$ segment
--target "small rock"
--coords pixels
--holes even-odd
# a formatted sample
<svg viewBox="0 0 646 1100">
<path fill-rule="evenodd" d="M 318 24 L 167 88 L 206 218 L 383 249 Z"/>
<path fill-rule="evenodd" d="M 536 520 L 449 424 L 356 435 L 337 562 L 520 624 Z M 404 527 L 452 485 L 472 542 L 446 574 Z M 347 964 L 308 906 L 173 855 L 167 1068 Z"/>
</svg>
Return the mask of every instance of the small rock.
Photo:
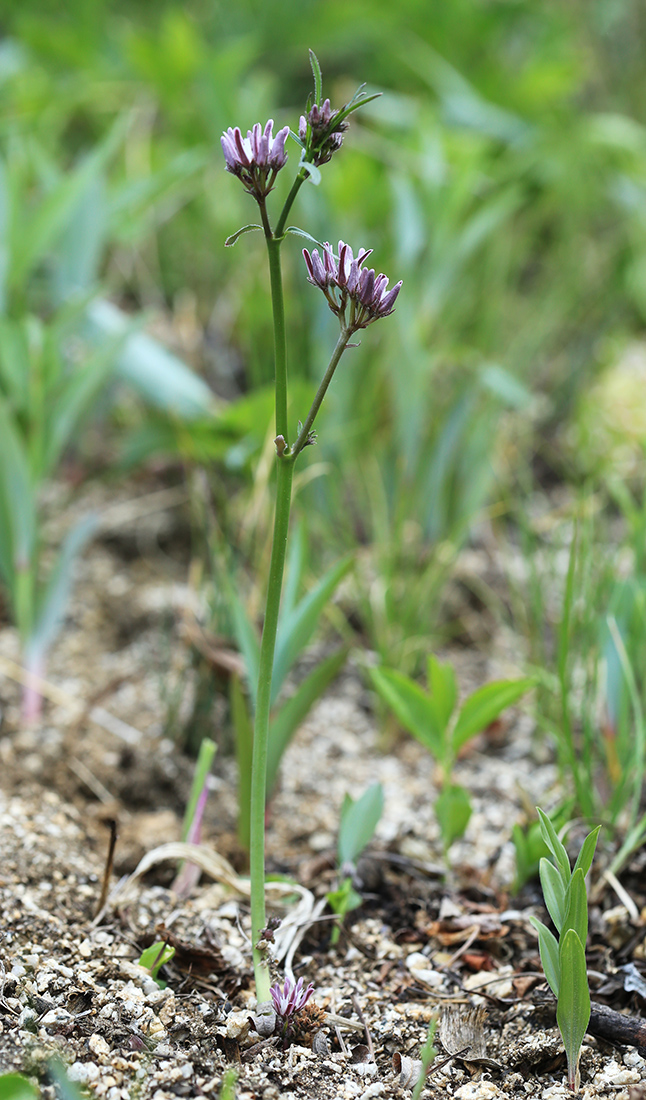
<svg viewBox="0 0 646 1100">
<path fill-rule="evenodd" d="M 454 1094 L 457 1100 L 490 1100 L 499 1095 L 499 1090 L 493 1082 L 481 1080 L 483 1081 L 471 1081 L 459 1087 Z"/>
<path fill-rule="evenodd" d="M 594 1076 L 594 1084 L 601 1088 L 608 1086 L 618 1087 L 638 1083 L 641 1079 L 640 1073 L 633 1069 L 627 1068 L 623 1068 L 617 1061 L 613 1059 L 604 1066 L 605 1067 Z"/>
<path fill-rule="evenodd" d="M 70 1080 L 76 1082 L 83 1084 L 88 1084 L 97 1080 L 100 1074 L 99 1066 L 93 1062 L 85 1062 L 76 1061 L 67 1069 L 67 1074 Z"/>
<path fill-rule="evenodd" d="M 88 1040 L 88 1047 L 92 1053 L 98 1056 L 108 1056 L 110 1053 L 110 1048 L 104 1037 L 95 1032 Z"/>
</svg>

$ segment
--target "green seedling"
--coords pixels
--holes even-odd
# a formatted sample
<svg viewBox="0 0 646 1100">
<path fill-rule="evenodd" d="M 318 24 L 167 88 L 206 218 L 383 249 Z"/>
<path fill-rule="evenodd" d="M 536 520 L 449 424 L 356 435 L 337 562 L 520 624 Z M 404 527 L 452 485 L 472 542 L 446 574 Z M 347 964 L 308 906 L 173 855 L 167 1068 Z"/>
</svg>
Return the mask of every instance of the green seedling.
<svg viewBox="0 0 646 1100">
<path fill-rule="evenodd" d="M 381 784 L 377 783 L 366 790 L 359 799 L 353 800 L 350 795 L 346 794 L 342 805 L 338 839 L 337 858 L 340 871 L 340 880 L 336 889 L 327 894 L 326 899 L 330 907 L 342 921 L 346 914 L 359 907 L 362 902 L 362 897 L 353 886 L 357 861 L 372 838 L 383 811 L 384 800 Z M 331 937 L 331 944 L 337 944 L 340 933 L 340 921 L 334 925 Z"/>
<path fill-rule="evenodd" d="M 438 1022 L 438 1016 L 434 1014 L 430 1018 L 426 1042 L 421 1051 L 420 1056 L 422 1065 L 419 1077 L 415 1085 L 411 1098 L 411 1100 L 420 1100 L 421 1094 L 425 1085 L 429 1068 L 437 1054 L 437 1050 L 434 1044 L 434 1040 Z"/>
<path fill-rule="evenodd" d="M 585 956 L 588 922 L 587 899 L 585 878 L 591 866 L 601 826 L 597 826 L 585 839 L 572 872 L 569 857 L 550 820 L 542 810 L 538 808 L 543 838 L 553 858 L 553 862 L 547 858 L 541 859 L 539 871 L 545 904 L 558 934 L 558 938 L 540 921 L 532 916 L 531 921 L 538 933 L 540 955 L 546 979 L 557 1000 L 557 1022 L 564 1043 L 567 1061 L 569 1087 L 576 1092 L 580 1086 L 579 1060 L 582 1042 L 589 1023 L 591 1008 Z"/>
<path fill-rule="evenodd" d="M 550 856 L 550 850 L 543 839 L 541 822 L 538 818 L 531 821 L 524 827 L 516 823 L 512 829 L 512 840 L 515 849 L 516 867 L 516 873 L 512 887 L 512 892 L 515 896 L 527 882 L 537 877 L 539 873 L 540 859 Z M 573 800 L 567 800 L 550 819 L 557 831 L 569 820 L 572 814 Z"/>
<path fill-rule="evenodd" d="M 138 960 L 138 964 L 147 970 L 158 985 L 160 989 L 165 989 L 167 983 L 157 977 L 162 966 L 169 962 L 173 957 L 175 953 L 175 948 L 168 945 L 162 941 L 158 941 L 144 950 Z"/>
<path fill-rule="evenodd" d="M 41 1094 L 39 1088 L 21 1074 L 17 1073 L 7 1073 L 0 1075 L 0 1100 L 38 1100 Z"/>
<path fill-rule="evenodd" d="M 441 767 L 441 789 L 435 808 L 446 854 L 452 843 L 464 835 L 471 813 L 471 804 L 467 789 L 453 782 L 453 770 L 458 754 L 465 744 L 497 718 L 506 707 L 512 705 L 535 684 L 532 678 L 492 682 L 476 690 L 459 707 L 457 701 L 457 685 L 454 669 L 449 663 L 441 663 L 432 654 L 428 661 L 428 675 L 429 691 L 425 691 L 413 679 L 394 669 L 379 668 L 369 670 L 373 685 L 402 725 L 426 747 Z"/>
</svg>

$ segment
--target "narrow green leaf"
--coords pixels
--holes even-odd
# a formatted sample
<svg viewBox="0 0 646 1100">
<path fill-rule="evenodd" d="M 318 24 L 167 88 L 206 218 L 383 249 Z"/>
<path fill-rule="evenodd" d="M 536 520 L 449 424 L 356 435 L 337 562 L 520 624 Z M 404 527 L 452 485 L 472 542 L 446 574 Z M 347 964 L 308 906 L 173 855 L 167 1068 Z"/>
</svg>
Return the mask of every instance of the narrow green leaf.
<svg viewBox="0 0 646 1100">
<path fill-rule="evenodd" d="M 307 546 L 304 523 L 299 520 L 295 524 L 291 532 L 284 573 L 284 581 L 281 602 L 281 612 L 284 618 L 288 618 L 292 615 L 296 607 L 298 594 L 302 584 L 305 569 L 307 553 Z"/>
<path fill-rule="evenodd" d="M 224 243 L 226 247 L 231 247 L 236 244 L 242 235 L 257 230 L 262 231 L 262 226 L 258 224 L 250 223 L 241 228 L 226 239 Z"/>
<path fill-rule="evenodd" d="M 13 565 L 25 569 L 31 562 L 36 536 L 36 502 L 30 476 L 26 449 L 7 404 L 0 394 L 0 491 L 4 504 L 3 510 L 9 522 Z"/>
<path fill-rule="evenodd" d="M 577 934 L 581 942 L 585 946 L 587 941 L 588 923 L 587 897 L 584 876 L 582 868 L 578 868 L 573 874 L 566 895 L 566 910 L 561 933 L 561 939 L 569 929 L 573 929 Z"/>
<path fill-rule="evenodd" d="M 485 685 L 471 694 L 461 707 L 452 737 L 452 746 L 456 752 L 475 735 L 484 729 L 507 707 L 511 705 L 535 685 L 533 677 L 509 681 L 496 681 Z"/>
<path fill-rule="evenodd" d="M 243 851 L 249 852 L 250 842 L 251 775 L 253 747 L 253 732 L 251 718 L 238 676 L 234 675 L 230 680 L 230 689 L 229 694 L 232 724 L 235 735 L 235 744 L 238 773 L 238 839 Z"/>
<path fill-rule="evenodd" d="M 234 587 L 226 578 L 225 583 L 227 600 L 233 620 L 233 629 L 237 645 L 243 657 L 245 664 L 246 680 L 253 706 L 255 705 L 259 669 L 260 653 L 260 645 L 255 627 L 249 618 L 243 605 Z"/>
<path fill-rule="evenodd" d="M 315 53 L 310 48 L 309 52 L 309 56 L 314 82 L 314 101 L 318 106 L 322 105 L 322 75 L 319 61 Z"/>
<path fill-rule="evenodd" d="M 97 299 L 87 308 L 86 323 L 88 338 L 100 344 L 108 338 L 126 337 L 115 361 L 115 371 L 154 405 L 165 410 L 171 415 L 188 419 L 203 417 L 214 409 L 214 396 L 206 383 L 181 360 L 144 332 L 134 331 L 132 323 L 122 311 L 105 299 Z"/>
<path fill-rule="evenodd" d="M 11 215 L 10 204 L 10 189 L 4 160 L 0 158 L 0 316 L 5 313 L 7 301 L 7 280 L 10 267 L 9 232 Z"/>
<path fill-rule="evenodd" d="M 396 670 L 381 668 L 369 669 L 369 675 L 376 690 L 393 712 L 400 723 L 424 745 L 438 761 L 443 761 L 445 754 L 444 730 L 438 722 L 437 711 L 431 698 L 415 681 Z"/>
<path fill-rule="evenodd" d="M 455 708 L 457 697 L 457 684 L 454 670 L 450 663 L 441 663 L 431 654 L 428 660 L 428 678 L 429 686 L 436 709 L 439 723 L 443 727 L 447 726 Z"/>
<path fill-rule="evenodd" d="M 319 248 L 323 249 L 325 247 L 323 243 L 318 240 L 305 231 L 295 226 L 290 226 L 285 229 L 285 233 L 290 233 L 306 239 Z"/>
<path fill-rule="evenodd" d="M 469 795 L 466 789 L 460 785 L 447 784 L 443 788 L 435 803 L 435 812 L 440 828 L 445 851 L 449 849 L 452 843 L 463 836 L 472 812 Z"/>
<path fill-rule="evenodd" d="M 560 983 L 557 1007 L 557 1021 L 565 1047 L 568 1067 L 568 1081 L 570 1088 L 577 1091 L 579 1083 L 579 1062 L 581 1046 L 590 1018 L 591 1008 L 584 947 L 575 930 L 571 927 L 560 941 Z"/>
<path fill-rule="evenodd" d="M 322 612 L 341 581 L 353 567 L 354 555 L 347 555 L 327 570 L 314 587 L 298 604 L 291 614 L 280 616 L 273 667 L 272 690 L 272 706 L 275 701 L 289 671 L 310 640 L 318 624 Z"/>
<path fill-rule="evenodd" d="M 553 922 L 559 934 L 562 928 L 565 917 L 567 903 L 566 898 L 566 890 L 557 869 L 550 860 L 542 858 L 539 865 L 539 872 L 545 903 Z"/>
<path fill-rule="evenodd" d="M 344 665 L 347 655 L 347 650 L 343 649 L 324 660 L 313 670 L 299 686 L 294 695 L 282 705 L 270 724 L 268 744 L 267 775 L 267 791 L 270 796 L 274 786 L 282 757 L 293 736 L 305 719 L 314 703 L 319 699 Z"/>
<path fill-rule="evenodd" d="M 44 592 L 37 606 L 32 632 L 26 642 L 25 651 L 29 658 L 37 658 L 42 657 L 54 640 L 61 627 L 69 600 L 77 559 L 96 529 L 97 521 L 95 516 L 89 515 L 80 520 L 67 535 L 61 547 L 54 567 L 51 572 Z"/>
<path fill-rule="evenodd" d="M 575 874 L 579 867 L 583 872 L 583 877 L 587 876 L 593 860 L 601 825 L 592 830 L 585 839 L 576 861 L 574 869 Z"/>
<path fill-rule="evenodd" d="M 560 973 L 559 958 L 559 947 L 558 942 L 552 932 L 540 921 L 534 917 L 530 917 L 530 922 L 537 931 L 539 939 L 539 950 L 545 977 L 554 995 L 558 998 Z"/>
<path fill-rule="evenodd" d="M 568 887 L 571 875 L 571 867 L 569 858 L 566 849 L 558 837 L 550 819 L 538 806 L 537 811 L 541 824 L 541 831 L 544 840 L 557 862 L 557 868 L 561 877 L 564 889 Z"/>
<path fill-rule="evenodd" d="M 341 868 L 347 863 L 354 864 L 372 838 L 383 811 L 384 803 L 383 790 L 380 783 L 375 783 L 365 791 L 361 797 L 355 801 L 346 795 L 341 815 L 338 840 L 338 861 Z"/>
</svg>

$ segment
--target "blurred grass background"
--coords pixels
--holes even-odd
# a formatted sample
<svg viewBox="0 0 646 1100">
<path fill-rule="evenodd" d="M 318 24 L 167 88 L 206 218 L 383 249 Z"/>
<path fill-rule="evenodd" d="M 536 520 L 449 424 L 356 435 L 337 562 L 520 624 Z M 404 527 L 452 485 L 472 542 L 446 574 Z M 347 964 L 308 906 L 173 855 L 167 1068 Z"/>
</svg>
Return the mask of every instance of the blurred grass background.
<svg viewBox="0 0 646 1100">
<path fill-rule="evenodd" d="M 249 503 L 230 504 L 231 486 L 249 486 L 270 419 L 271 334 L 263 242 L 252 235 L 225 251 L 224 238 L 255 215 L 249 199 L 224 171 L 218 139 L 225 127 L 273 119 L 295 127 L 311 87 L 308 46 L 318 54 L 332 105 L 344 103 L 362 81 L 384 95 L 355 117 L 341 154 L 325 167 L 321 187 L 305 187 L 293 220 L 316 237 L 372 246 L 376 267 L 405 282 L 394 316 L 371 331 L 337 376 L 319 425 L 319 444 L 299 490 L 298 509 L 307 522 L 313 563 L 360 546 L 365 573 L 357 621 L 381 656 L 414 671 L 436 626 L 440 593 L 458 550 L 483 514 L 517 516 L 519 499 L 536 485 L 611 481 L 614 420 L 598 445 L 598 417 L 614 400 L 611 383 L 593 403 L 587 397 L 642 339 L 646 307 L 646 141 L 644 98 L 646 14 L 637 0 L 585 0 L 537 5 L 529 0 L 426 2 L 264 2 L 108 3 L 104 0 L 6 2 L 0 15 L 0 136 L 4 157 L 26 157 L 28 187 L 46 192 L 54 172 L 69 170 L 124 117 L 125 135 L 107 170 L 100 216 L 107 221 L 102 278 L 113 300 L 132 311 L 152 310 L 187 338 L 180 350 L 232 406 L 234 446 L 205 424 L 186 434 L 146 415 L 127 444 L 138 459 L 163 449 L 216 464 L 221 528 L 231 541 Z M 334 337 L 334 322 L 322 298 L 306 283 L 297 237 L 285 253 L 291 374 L 307 390 L 320 375 Z M 35 310 L 48 311 L 37 277 L 24 291 Z M 623 410 L 639 403 L 622 391 Z M 641 455 L 639 425 L 631 454 Z M 131 430 L 131 409 L 120 414 Z"/>
</svg>

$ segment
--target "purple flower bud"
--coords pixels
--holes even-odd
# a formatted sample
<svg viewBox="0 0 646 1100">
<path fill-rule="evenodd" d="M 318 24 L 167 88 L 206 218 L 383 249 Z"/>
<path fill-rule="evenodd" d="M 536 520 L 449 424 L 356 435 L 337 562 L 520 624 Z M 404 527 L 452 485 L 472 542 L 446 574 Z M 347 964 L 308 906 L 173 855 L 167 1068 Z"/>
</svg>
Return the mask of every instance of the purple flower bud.
<svg viewBox="0 0 646 1100">
<path fill-rule="evenodd" d="M 304 989 L 304 979 L 300 977 L 296 983 L 290 977 L 286 977 L 283 989 L 277 984 L 271 987 L 270 993 L 277 1016 L 286 1021 L 302 1009 L 310 999 L 314 991 L 314 987 L 311 982 L 308 987 Z"/>
</svg>

